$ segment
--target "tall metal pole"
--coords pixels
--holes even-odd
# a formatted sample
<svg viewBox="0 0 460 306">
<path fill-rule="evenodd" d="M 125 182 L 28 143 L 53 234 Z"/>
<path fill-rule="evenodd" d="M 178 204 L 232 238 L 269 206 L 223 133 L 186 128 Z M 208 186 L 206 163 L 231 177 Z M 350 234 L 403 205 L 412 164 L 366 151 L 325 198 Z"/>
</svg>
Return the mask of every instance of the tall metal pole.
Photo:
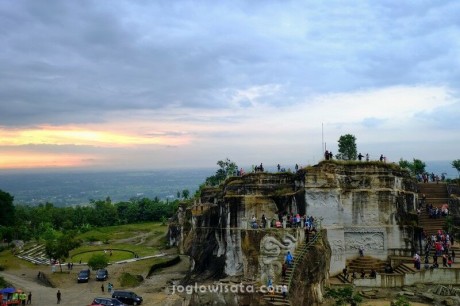
<svg viewBox="0 0 460 306">
<path fill-rule="evenodd" d="M 324 137 L 324 133 L 323 124 L 322 122 L 322 151 L 320 156 L 323 156 L 325 151 Z"/>
</svg>

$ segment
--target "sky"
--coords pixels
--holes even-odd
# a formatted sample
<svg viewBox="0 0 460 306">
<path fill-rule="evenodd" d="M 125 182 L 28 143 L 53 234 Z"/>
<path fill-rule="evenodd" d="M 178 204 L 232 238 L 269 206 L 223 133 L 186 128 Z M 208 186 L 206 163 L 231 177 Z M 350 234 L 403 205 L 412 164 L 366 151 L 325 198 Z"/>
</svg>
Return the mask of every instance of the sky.
<svg viewBox="0 0 460 306">
<path fill-rule="evenodd" d="M 322 159 L 324 147 L 336 154 L 340 135 L 351 134 L 355 136 L 358 150 L 376 160 L 382 153 L 391 162 L 416 159 L 453 161 L 460 158 L 460 34 L 460 1 L 290 1 L 286 0 L 242 1 L 118 1 L 0 0 L 0 169 L 141 169 L 215 167 L 217 161 L 228 158 L 243 166 L 261 163 L 289 167 L 314 164 Z"/>
</svg>

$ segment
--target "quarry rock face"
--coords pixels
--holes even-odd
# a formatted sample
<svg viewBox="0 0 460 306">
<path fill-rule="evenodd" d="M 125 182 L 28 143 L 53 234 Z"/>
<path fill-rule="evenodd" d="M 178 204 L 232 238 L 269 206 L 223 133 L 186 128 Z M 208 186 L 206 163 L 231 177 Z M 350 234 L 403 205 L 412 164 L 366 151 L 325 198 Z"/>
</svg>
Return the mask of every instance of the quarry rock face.
<svg viewBox="0 0 460 306">
<path fill-rule="evenodd" d="M 416 198 L 416 184 L 407 173 L 399 168 L 381 163 L 341 163 L 326 161 L 315 166 L 302 169 L 295 173 L 251 173 L 238 177 L 231 177 L 218 187 L 202 188 L 200 199 L 193 206 L 182 206 L 174 219 L 170 222 L 169 235 L 170 245 L 178 246 L 181 252 L 190 256 L 193 263 L 192 269 L 184 282 L 212 280 L 235 277 L 242 281 L 251 280 L 261 285 L 271 278 L 274 284 L 281 284 L 281 266 L 288 250 L 294 254 L 299 245 L 304 241 L 304 229 L 289 228 L 283 229 L 273 227 L 280 213 L 311 215 L 321 221 L 325 234 L 316 247 L 309 252 L 301 265 L 297 268 L 293 279 L 296 305 L 314 305 L 322 300 L 324 286 L 329 276 L 340 272 L 348 259 L 356 257 L 360 246 L 364 247 L 366 255 L 384 259 L 394 250 L 407 250 L 415 247 L 410 243 L 413 233 L 411 227 L 404 225 L 407 212 L 415 208 Z M 267 228 L 260 228 L 262 215 L 267 218 Z M 252 216 L 257 218 L 259 228 L 252 229 Z M 309 303 L 302 300 L 302 296 L 308 296 Z M 253 300 L 250 305 L 258 305 Z"/>
<path fill-rule="evenodd" d="M 411 250 L 417 247 L 411 244 L 413 240 L 412 226 L 404 226 L 403 217 L 410 211 L 415 211 L 417 200 L 417 185 L 407 172 L 402 170 L 398 167 L 376 162 L 366 163 L 340 164 L 324 162 L 315 167 L 310 168 L 306 171 L 304 183 L 305 199 L 307 212 L 323 218 L 323 226 L 327 229 L 329 242 L 332 250 L 330 273 L 335 274 L 342 270 L 347 260 L 357 257 L 360 245 L 364 248 L 364 254 L 384 260 L 395 250 Z"/>
</svg>

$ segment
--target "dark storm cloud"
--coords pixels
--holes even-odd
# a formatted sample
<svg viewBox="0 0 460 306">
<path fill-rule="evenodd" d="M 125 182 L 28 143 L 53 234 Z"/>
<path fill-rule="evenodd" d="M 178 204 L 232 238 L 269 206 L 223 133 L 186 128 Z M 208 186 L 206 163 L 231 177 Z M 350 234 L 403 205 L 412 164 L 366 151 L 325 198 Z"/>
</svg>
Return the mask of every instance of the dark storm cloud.
<svg viewBox="0 0 460 306">
<path fill-rule="evenodd" d="M 272 1 L 256 2 L 239 1 L 224 3 L 208 1 L 4 1 L 0 5 L 0 121 L 2 125 L 57 124 L 106 121 L 108 112 L 115 111 L 128 115 L 133 111 L 171 108 L 210 109 L 227 108 L 235 106 L 251 109 L 254 105 L 251 100 L 243 99 L 233 106 L 229 102 L 235 91 L 268 84 L 281 85 L 278 93 L 260 99 L 260 103 L 282 105 L 299 103 L 312 93 L 343 92 L 385 86 L 423 84 L 458 86 L 459 19 L 455 16 L 460 7 L 458 1 L 445 1 L 436 5 L 419 2 L 403 3 L 385 2 L 374 5 L 359 1 L 353 4 L 341 1 L 329 2 Z"/>
</svg>

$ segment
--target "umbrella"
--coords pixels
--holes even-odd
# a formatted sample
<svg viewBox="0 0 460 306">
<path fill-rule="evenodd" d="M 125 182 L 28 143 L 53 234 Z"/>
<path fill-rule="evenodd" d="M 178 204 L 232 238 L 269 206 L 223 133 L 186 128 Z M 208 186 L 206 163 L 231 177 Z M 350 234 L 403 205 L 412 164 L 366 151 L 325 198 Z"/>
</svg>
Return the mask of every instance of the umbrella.
<svg viewBox="0 0 460 306">
<path fill-rule="evenodd" d="M 16 289 L 11 287 L 6 288 L 2 289 L 1 288 L 0 293 L 4 294 L 2 293 L 12 293 L 16 292 Z"/>
</svg>

